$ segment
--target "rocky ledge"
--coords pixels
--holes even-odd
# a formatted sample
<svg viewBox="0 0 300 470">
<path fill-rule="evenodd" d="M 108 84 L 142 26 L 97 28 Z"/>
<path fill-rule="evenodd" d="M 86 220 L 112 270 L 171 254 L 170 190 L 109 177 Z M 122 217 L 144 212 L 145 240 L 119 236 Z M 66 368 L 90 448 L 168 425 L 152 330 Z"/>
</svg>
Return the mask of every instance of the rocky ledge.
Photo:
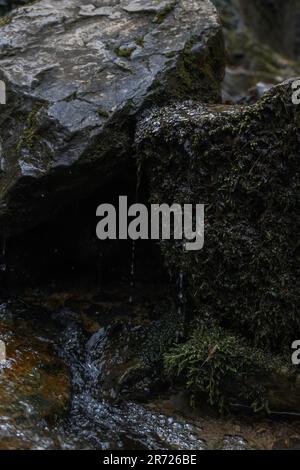
<svg viewBox="0 0 300 470">
<path fill-rule="evenodd" d="M 0 190 L 0 218 L 1 232 L 7 235 L 22 231 L 48 218 L 64 206 L 88 194 L 121 172 L 132 159 L 132 144 L 136 114 L 148 104 L 192 97 L 207 102 L 217 102 L 220 98 L 220 82 L 223 75 L 224 59 L 222 35 L 216 10 L 209 1 L 177 0 L 173 1 L 101 0 L 90 3 L 77 0 L 42 0 L 21 8 L 0 20 L 0 79 L 5 81 L 7 88 L 7 105 L 1 107 L 0 141 L 1 157 Z"/>
</svg>

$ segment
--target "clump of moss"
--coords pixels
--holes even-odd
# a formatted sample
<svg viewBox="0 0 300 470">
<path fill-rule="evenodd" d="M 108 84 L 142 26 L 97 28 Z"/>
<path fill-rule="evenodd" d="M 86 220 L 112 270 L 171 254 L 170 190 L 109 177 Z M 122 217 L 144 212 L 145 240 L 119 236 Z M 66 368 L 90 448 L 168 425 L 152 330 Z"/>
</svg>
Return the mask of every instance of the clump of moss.
<svg viewBox="0 0 300 470">
<path fill-rule="evenodd" d="M 124 58 L 130 58 L 131 56 L 131 55 L 135 49 L 135 47 L 127 47 L 121 46 L 123 47 L 118 47 L 114 49 L 114 53 L 119 57 Z"/>
<path fill-rule="evenodd" d="M 135 38 L 135 41 L 138 46 L 143 48 L 144 46 L 144 37 L 140 36 L 142 37 L 139 37 Z"/>
<path fill-rule="evenodd" d="M 300 326 L 299 265 L 300 255 L 298 234 L 300 229 L 299 198 L 300 190 L 299 165 L 299 108 L 292 103 L 290 82 L 275 88 L 254 106 L 242 108 L 213 106 L 208 109 L 198 105 L 178 105 L 158 110 L 146 121 L 140 153 L 149 182 L 151 198 L 155 203 L 205 204 L 205 244 L 203 250 L 183 254 L 173 242 L 160 244 L 167 268 L 175 279 L 181 270 L 185 271 L 190 309 L 201 319 L 207 310 L 225 328 L 229 327 L 249 340 L 253 347 L 260 347 L 280 354 L 290 347 Z"/>
<path fill-rule="evenodd" d="M 43 104 L 39 104 L 34 107 L 27 117 L 26 126 L 22 136 L 21 137 L 17 146 L 17 150 L 20 151 L 23 147 L 31 149 L 33 148 L 37 140 L 38 134 L 38 117 L 40 112 L 44 106 Z"/>
<path fill-rule="evenodd" d="M 106 111 L 100 108 L 97 111 L 98 115 L 101 117 L 106 119 L 109 118 L 109 113 Z"/>
<path fill-rule="evenodd" d="M 2 18 L 0 18 L 0 27 L 3 27 L 11 23 L 12 19 L 10 16 L 5 16 Z"/>
<path fill-rule="evenodd" d="M 154 20 L 154 22 L 158 23 L 162 23 L 165 19 L 174 9 L 177 3 L 177 1 L 175 0 L 165 6 L 156 16 Z"/>
<path fill-rule="evenodd" d="M 256 411 L 260 409 L 268 409 L 267 391 L 262 381 L 252 379 L 269 374 L 281 364 L 279 359 L 275 359 L 262 351 L 249 346 L 246 340 L 229 332 L 218 326 L 201 325 L 197 328 L 187 342 L 176 346 L 165 354 L 165 370 L 170 377 L 183 380 L 185 387 L 194 394 L 203 394 L 211 405 L 217 405 L 221 412 L 227 409 L 230 403 L 230 399 L 240 398 L 248 401 Z"/>
<path fill-rule="evenodd" d="M 142 348 L 140 357 L 143 364 L 157 370 L 163 370 L 163 365 L 164 355 L 178 340 L 178 338 L 182 337 L 184 328 L 183 319 L 175 305 L 173 305 L 171 299 L 167 299 L 167 302 L 162 302 L 154 308 L 153 313 L 155 316 L 159 317 L 156 321 L 152 321 L 151 325 L 147 329 L 147 334 Z"/>
<path fill-rule="evenodd" d="M 66 103 L 67 102 L 70 102 L 76 99 L 77 99 L 77 91 L 75 91 L 65 98 Z"/>
</svg>

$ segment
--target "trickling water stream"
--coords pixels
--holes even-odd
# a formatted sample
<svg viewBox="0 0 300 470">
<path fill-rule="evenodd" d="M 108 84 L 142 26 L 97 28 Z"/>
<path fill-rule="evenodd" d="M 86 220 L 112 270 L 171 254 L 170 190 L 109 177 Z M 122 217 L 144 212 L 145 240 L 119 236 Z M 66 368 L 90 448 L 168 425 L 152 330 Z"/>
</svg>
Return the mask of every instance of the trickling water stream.
<svg viewBox="0 0 300 470">
<path fill-rule="evenodd" d="M 0 274 L 1 272 L 3 276 L 4 275 L 6 271 L 7 267 L 6 260 L 6 241 L 5 237 L 2 241 L 2 248 L 0 258 Z"/>
<path fill-rule="evenodd" d="M 300 439 L 300 423 L 279 424 L 251 419 L 251 425 L 236 420 L 218 418 L 208 415 L 201 417 L 195 412 L 185 418 L 178 408 L 178 397 L 173 400 L 159 398 L 147 404 L 126 400 L 118 401 L 102 398 L 101 384 L 107 373 L 107 369 L 121 364 L 120 352 L 117 348 L 109 359 L 107 352 L 111 345 L 110 325 L 104 321 L 102 314 L 95 314 L 88 318 L 79 309 L 61 308 L 51 312 L 30 305 L 23 301 L 6 301 L 0 305 L 0 339 L 6 341 L 8 354 L 7 361 L 1 364 L 0 373 L 0 449 L 191 449 L 222 448 L 226 449 L 263 448 L 271 447 L 282 435 Z M 111 397 L 116 397 L 112 388 Z M 106 301 L 111 305 L 112 299 Z"/>
<path fill-rule="evenodd" d="M 105 401 L 97 398 L 99 391 L 97 387 L 99 377 L 101 373 L 102 359 L 101 352 L 104 348 L 107 340 L 104 328 L 93 334 L 87 342 L 83 345 L 81 333 L 74 319 L 66 328 L 62 341 L 64 345 L 62 355 L 70 365 L 72 373 L 73 396 L 69 420 L 69 431 L 75 436 L 78 443 L 86 442 L 89 447 L 105 449 L 132 448 L 137 449 L 179 448 L 192 449 L 204 447 L 197 433 L 197 429 L 182 422 L 168 419 L 168 417 L 154 413 L 137 403 L 127 403 L 120 405 L 112 405 Z M 65 321 L 72 312 L 62 312 L 58 315 Z M 78 351 L 80 351 L 81 360 L 78 360 Z"/>
<path fill-rule="evenodd" d="M 134 293 L 136 272 L 136 240 L 132 240 L 131 243 L 131 250 L 130 271 L 130 281 L 131 293 L 129 298 L 129 302 L 133 304 L 134 298 Z M 141 176 L 142 166 L 142 162 L 141 161 L 137 164 L 136 175 L 136 182 L 135 201 L 136 205 L 139 201 L 140 194 Z"/>
<path fill-rule="evenodd" d="M 26 310 L 18 305 L 1 304 L 0 336 L 8 345 L 9 359 L 1 366 L 0 448 L 71 448 L 116 449 L 120 448 L 149 449 L 175 448 L 186 449 L 200 449 L 204 447 L 197 427 L 186 423 L 181 419 L 174 419 L 152 411 L 137 403 L 123 403 L 119 405 L 113 405 L 100 398 L 99 378 L 103 372 L 104 350 L 108 340 L 105 328 L 101 328 L 89 337 L 83 329 L 79 314 L 67 309 L 56 312 L 47 319 L 43 318 L 43 333 L 39 335 L 31 326 L 26 327 Z M 61 378 L 56 381 L 58 390 L 48 389 L 43 391 L 44 385 L 42 381 L 50 382 L 51 370 L 51 357 L 46 356 L 44 351 L 34 350 L 44 348 L 44 344 L 50 345 L 67 366 L 70 372 L 72 394 L 69 411 L 64 417 L 59 419 L 54 426 L 48 423 L 53 421 L 53 416 L 60 414 L 62 410 L 50 408 L 49 402 L 57 398 L 59 404 L 64 388 L 58 388 Z M 57 372 L 55 369 L 58 359 L 53 357 L 54 376 Z M 68 373 L 62 369 L 59 373 L 67 380 Z M 19 333 L 24 337 L 24 344 L 19 341 Z M 46 370 L 45 375 L 39 375 L 39 370 Z M 41 319 L 35 323 L 40 327 Z M 13 327 L 14 331 L 9 331 L 9 326 Z M 9 406 L 5 407 L 7 399 Z M 18 309 L 14 314 L 13 309 Z"/>
</svg>

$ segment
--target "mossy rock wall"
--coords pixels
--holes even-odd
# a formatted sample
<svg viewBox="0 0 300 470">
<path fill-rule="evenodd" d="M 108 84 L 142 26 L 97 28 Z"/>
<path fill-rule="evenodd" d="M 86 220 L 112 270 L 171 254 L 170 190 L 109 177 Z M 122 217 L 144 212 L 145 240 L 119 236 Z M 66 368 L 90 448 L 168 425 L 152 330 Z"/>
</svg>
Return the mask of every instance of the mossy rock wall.
<svg viewBox="0 0 300 470">
<path fill-rule="evenodd" d="M 289 348 L 300 332 L 300 253 L 299 244 L 300 222 L 299 128 L 300 120 L 299 107 L 292 104 L 291 81 L 276 87 L 254 106 L 248 107 L 220 106 L 203 107 L 197 104 L 184 104 L 154 111 L 140 126 L 137 137 L 140 147 L 140 153 L 150 188 L 152 202 L 205 204 L 205 245 L 201 251 L 184 252 L 181 244 L 173 241 L 160 243 L 167 267 L 176 282 L 181 271 L 185 275 L 185 297 L 195 316 L 203 320 L 212 318 L 224 327 L 229 327 L 245 337 L 255 346 L 282 353 Z"/>
</svg>

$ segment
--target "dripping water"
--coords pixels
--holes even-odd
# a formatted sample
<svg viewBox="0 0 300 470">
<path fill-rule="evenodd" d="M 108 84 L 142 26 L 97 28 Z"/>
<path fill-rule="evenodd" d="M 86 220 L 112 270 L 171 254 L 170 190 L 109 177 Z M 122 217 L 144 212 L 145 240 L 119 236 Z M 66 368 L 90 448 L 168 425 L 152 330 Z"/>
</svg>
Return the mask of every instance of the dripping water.
<svg viewBox="0 0 300 470">
<path fill-rule="evenodd" d="M 135 287 L 135 273 L 136 253 L 136 241 L 134 240 L 132 240 L 131 245 L 131 257 L 130 276 L 130 286 L 131 294 L 129 298 L 129 303 L 131 303 L 131 305 L 134 301 L 133 291 Z"/>
<path fill-rule="evenodd" d="M 131 243 L 131 250 L 130 271 L 130 288 L 131 294 L 129 298 L 129 302 L 131 305 L 134 301 L 134 292 L 136 281 L 136 240 L 132 240 Z M 141 180 L 141 160 L 137 165 L 136 189 L 135 194 L 135 203 L 138 203 Z"/>
<path fill-rule="evenodd" d="M 2 247 L 0 259 L 0 273 L 3 273 L 3 275 L 5 274 L 7 270 L 6 255 L 6 236 L 3 236 L 2 243 Z"/>
<path fill-rule="evenodd" d="M 177 316 L 180 321 L 180 324 L 185 325 L 186 319 L 186 312 L 185 285 L 184 287 L 185 274 L 183 266 L 183 262 L 181 262 L 181 268 L 179 273 L 178 282 L 178 291 L 177 300 L 178 304 L 177 309 Z M 179 330 L 176 333 L 176 342 L 179 342 L 180 338 L 183 336 L 184 332 Z M 181 243 L 181 249 L 183 252 L 182 256 L 184 256 L 185 245 L 184 236 Z"/>
<path fill-rule="evenodd" d="M 178 303 L 178 315 L 180 315 L 184 314 L 184 299 L 183 286 L 183 282 L 184 274 L 182 270 L 181 269 L 179 276 L 179 284 Z"/>
<path fill-rule="evenodd" d="M 181 250 L 181 256 L 179 276 L 178 283 L 178 301 L 177 314 L 183 329 L 179 332 L 177 332 L 177 341 L 181 338 L 185 337 L 188 330 L 188 324 L 189 320 L 188 318 L 187 303 L 187 299 L 188 272 L 185 268 L 185 264 L 184 259 L 188 256 L 187 252 L 185 248 L 186 242 L 184 230 L 183 229 L 182 235 L 181 246 L 177 249 Z M 182 191 L 185 196 L 185 203 L 191 203 L 193 198 L 192 184 L 193 170 L 193 154 L 191 146 L 189 142 L 185 142 L 184 147 L 186 154 L 188 158 L 187 167 L 187 177 L 185 185 L 182 189 Z"/>
</svg>

